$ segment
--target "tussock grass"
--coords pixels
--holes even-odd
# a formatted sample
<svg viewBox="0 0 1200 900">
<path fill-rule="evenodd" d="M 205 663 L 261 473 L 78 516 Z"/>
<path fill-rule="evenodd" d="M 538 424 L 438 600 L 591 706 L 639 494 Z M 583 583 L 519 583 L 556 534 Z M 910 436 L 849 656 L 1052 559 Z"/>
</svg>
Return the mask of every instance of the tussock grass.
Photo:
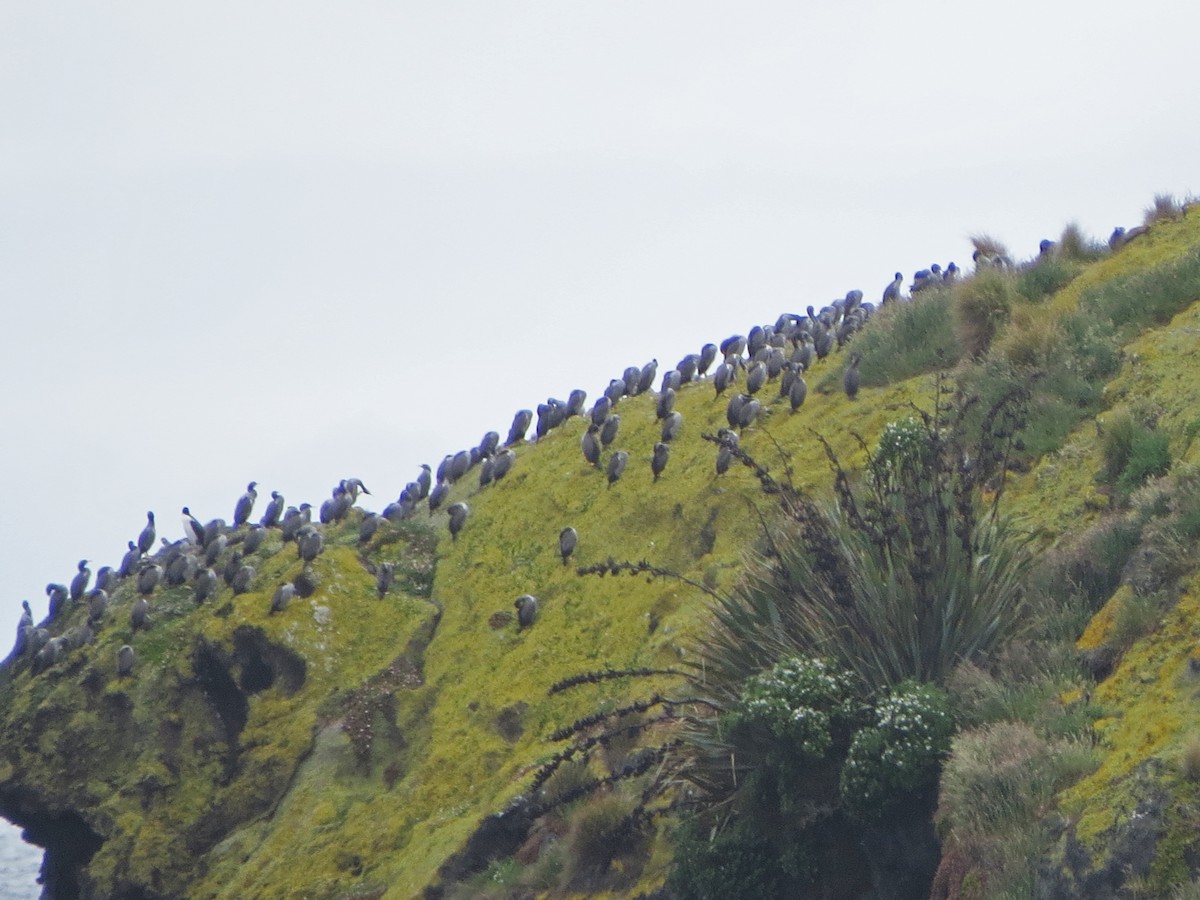
<svg viewBox="0 0 1200 900">
<path fill-rule="evenodd" d="M 1182 216 L 1184 212 L 1184 203 L 1177 200 L 1173 194 L 1167 193 L 1155 194 L 1152 204 L 1144 211 L 1143 222 L 1147 227 L 1161 222 L 1174 220 Z"/>
<path fill-rule="evenodd" d="M 1107 320 L 1126 339 L 1137 331 L 1150 326 L 1161 326 L 1200 297 L 1200 248 L 1148 269 L 1137 270 L 1085 290 L 1080 298 L 1080 311 L 1097 321 Z"/>
<path fill-rule="evenodd" d="M 863 354 L 860 366 L 861 384 L 865 387 L 889 385 L 922 374 L 952 367 L 958 361 L 961 352 L 952 327 L 950 290 L 940 287 L 924 291 L 911 301 L 893 303 L 877 311 L 863 331 L 854 338 L 853 347 Z M 824 374 L 817 384 L 817 389 L 824 394 L 841 390 L 844 367 L 840 365 Z"/>
<path fill-rule="evenodd" d="M 963 355 L 969 358 L 976 358 L 986 352 L 998 332 L 1008 320 L 1012 306 L 1018 298 L 1011 275 L 999 270 L 984 270 L 974 277 L 955 284 L 950 292 L 954 332 Z"/>
<path fill-rule="evenodd" d="M 1100 241 L 1085 235 L 1076 223 L 1069 223 L 1064 229 L 1060 236 L 1055 249 L 1056 255 L 1060 260 L 1081 263 L 1088 263 L 1096 261 L 1108 252 L 1106 245 Z"/>
</svg>

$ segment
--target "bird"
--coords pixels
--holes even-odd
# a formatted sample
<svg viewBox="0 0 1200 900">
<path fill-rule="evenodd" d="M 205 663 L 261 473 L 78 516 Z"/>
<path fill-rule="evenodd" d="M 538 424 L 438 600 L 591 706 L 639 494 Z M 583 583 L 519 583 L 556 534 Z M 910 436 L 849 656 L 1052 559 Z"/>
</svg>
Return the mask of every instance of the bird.
<svg viewBox="0 0 1200 900">
<path fill-rule="evenodd" d="M 762 407 L 761 401 L 756 398 L 748 398 L 741 406 L 738 413 L 737 427 L 746 428 L 751 426 L 757 418 L 761 411 Z"/>
<path fill-rule="evenodd" d="M 752 395 L 757 393 L 766 382 L 768 372 L 766 366 L 761 362 L 754 362 L 750 367 L 747 374 L 746 387 L 747 392 Z"/>
<path fill-rule="evenodd" d="M 718 353 L 718 349 L 716 345 L 711 343 L 706 343 L 701 349 L 695 373 L 699 376 L 704 376 L 714 361 Z"/>
<path fill-rule="evenodd" d="M 260 524 L 251 525 L 245 536 L 243 544 L 245 554 L 253 554 L 260 548 L 266 535 L 266 528 Z"/>
<path fill-rule="evenodd" d="M 143 597 L 139 597 L 134 603 L 131 609 L 130 620 L 131 627 L 134 631 L 148 627 L 149 623 L 148 617 L 149 607 L 148 601 Z"/>
<path fill-rule="evenodd" d="M 670 448 L 668 444 L 661 442 L 657 442 L 654 447 L 651 464 L 653 479 L 656 482 L 661 474 L 665 469 L 669 459 L 670 452 Z"/>
<path fill-rule="evenodd" d="M 18 624 L 16 641 L 14 647 L 13 656 L 21 656 L 28 647 L 30 635 L 34 627 L 32 612 L 28 601 L 23 599 L 22 604 L 23 611 Z"/>
<path fill-rule="evenodd" d="M 358 541 L 361 545 L 371 540 L 379 529 L 382 519 L 378 514 L 371 512 L 364 515 L 360 524 Z"/>
<path fill-rule="evenodd" d="M 90 582 L 91 574 L 90 569 L 87 568 L 87 560 L 80 560 L 77 567 L 77 573 L 73 578 L 70 584 L 69 592 L 71 601 L 77 601 L 82 598 L 86 591 Z"/>
<path fill-rule="evenodd" d="M 581 439 L 581 449 L 585 459 L 589 464 L 598 467 L 601 455 L 601 446 L 598 435 L 599 428 L 592 423 L 584 433 Z"/>
<path fill-rule="evenodd" d="M 628 454 L 625 450 L 620 450 L 615 452 L 609 460 L 607 467 L 607 476 L 609 489 L 620 478 L 627 464 L 628 458 Z"/>
<path fill-rule="evenodd" d="M 237 572 L 231 582 L 231 587 L 234 595 L 236 596 L 249 591 L 251 583 L 256 573 L 255 569 L 251 566 L 247 565 L 243 565 Z"/>
<path fill-rule="evenodd" d="M 538 610 L 538 603 L 536 598 L 528 593 L 517 598 L 514 605 L 517 610 L 518 626 L 518 630 L 522 630 L 531 626 L 534 622 L 536 618 Z"/>
<path fill-rule="evenodd" d="M 674 389 L 668 388 L 660 393 L 656 405 L 656 417 L 661 420 L 666 418 L 672 411 L 674 407 L 676 399 L 676 393 Z"/>
<path fill-rule="evenodd" d="M 506 440 L 506 446 L 511 446 L 523 441 L 530 425 L 533 419 L 533 414 L 532 410 L 526 409 L 521 409 L 515 415 Z"/>
<path fill-rule="evenodd" d="M 153 511 L 147 511 L 147 523 L 139 535 L 137 543 L 138 548 L 143 554 L 149 552 L 153 547 L 155 541 L 156 535 L 154 516 Z"/>
<path fill-rule="evenodd" d="M 751 398 L 744 394 L 739 393 L 731 398 L 727 406 L 726 416 L 728 424 L 730 428 L 736 428 L 739 422 L 741 413 L 741 409 Z"/>
<path fill-rule="evenodd" d="M 664 373 L 661 383 L 660 391 L 665 391 L 668 389 L 678 391 L 682 383 L 682 379 L 681 374 L 678 369 L 672 369 Z"/>
<path fill-rule="evenodd" d="M 571 391 L 568 398 L 565 412 L 567 417 L 582 416 L 587 397 L 587 392 L 578 388 Z"/>
<path fill-rule="evenodd" d="M 728 387 L 734 381 L 735 371 L 731 365 L 723 362 L 717 366 L 712 379 L 716 394 L 719 397 Z"/>
<path fill-rule="evenodd" d="M 225 583 L 231 585 L 233 580 L 243 563 L 243 552 L 240 550 L 235 550 L 226 561 L 222 571 L 222 576 Z"/>
<path fill-rule="evenodd" d="M 436 511 L 444 501 L 449 492 L 449 485 L 443 481 L 437 483 L 430 492 L 427 501 L 430 513 Z"/>
<path fill-rule="evenodd" d="M 96 578 L 95 585 L 111 593 L 115 589 L 117 580 L 117 574 L 113 568 L 109 566 L 102 566 L 96 574 Z"/>
<path fill-rule="evenodd" d="M 218 584 L 218 577 L 212 568 L 199 569 L 195 577 L 193 599 L 198 604 L 202 603 L 216 592 Z"/>
<path fill-rule="evenodd" d="M 142 554 L 134 541 L 128 541 L 128 550 L 124 555 L 118 568 L 117 573 L 120 578 L 124 578 L 128 577 L 132 574 L 137 563 L 140 559 Z"/>
<path fill-rule="evenodd" d="M 311 505 L 303 502 L 299 508 L 290 507 L 280 523 L 281 531 L 284 542 L 292 541 L 300 529 L 311 522 Z"/>
<path fill-rule="evenodd" d="M 615 439 L 619 429 L 620 423 L 620 415 L 613 412 L 604 422 L 599 435 L 601 446 L 606 449 Z"/>
<path fill-rule="evenodd" d="M 257 496 L 257 482 L 252 481 L 248 485 L 245 493 L 240 497 L 235 505 L 235 509 L 233 517 L 233 526 L 235 529 L 246 523 L 249 519 L 252 512 Z"/>
<path fill-rule="evenodd" d="M 48 614 L 52 619 L 57 617 L 64 609 L 69 600 L 69 594 L 67 586 L 59 584 L 53 583 L 46 586 L 46 591 L 48 598 Z M 28 605 L 27 601 L 23 601 L 23 605 L 28 611 Z"/>
<path fill-rule="evenodd" d="M 490 458 L 485 458 L 480 467 L 479 486 L 484 487 L 488 485 L 493 481 L 494 473 L 494 461 Z"/>
<path fill-rule="evenodd" d="M 456 502 L 446 509 L 449 515 L 449 530 L 453 541 L 456 541 L 459 533 L 462 529 L 468 517 L 470 511 L 468 505 L 464 502 Z"/>
<path fill-rule="evenodd" d="M 492 480 L 498 482 L 507 475 L 516 459 L 516 455 L 514 451 L 507 448 L 497 453 L 492 462 Z"/>
<path fill-rule="evenodd" d="M 124 645 L 118 650 L 117 659 L 117 673 L 118 677 L 125 677 L 131 674 L 134 667 L 136 658 L 134 649 L 129 645 Z"/>
<path fill-rule="evenodd" d="M 94 589 L 88 594 L 89 604 L 88 622 L 91 624 L 99 623 L 103 618 L 106 612 L 107 608 L 108 597 L 105 591 L 98 589 Z"/>
<path fill-rule="evenodd" d="M 661 440 L 665 443 L 674 440 L 679 434 L 682 428 L 683 422 L 683 417 L 681 413 L 677 411 L 672 411 L 663 421 L 661 432 Z"/>
<path fill-rule="evenodd" d="M 567 565 L 568 559 L 573 553 L 577 545 L 578 539 L 578 533 L 574 527 L 569 526 L 562 529 L 559 536 L 559 549 L 564 567 Z"/>
<path fill-rule="evenodd" d="M 324 544 L 323 534 L 314 525 L 308 524 L 301 528 L 296 537 L 299 557 L 306 562 L 312 562 L 322 551 Z"/>
<path fill-rule="evenodd" d="M 295 585 L 291 582 L 286 582 L 280 585 L 274 593 L 270 609 L 271 614 L 285 611 L 289 603 L 296 593 Z"/>
<path fill-rule="evenodd" d="M 191 513 L 188 507 L 184 506 L 182 509 L 182 518 L 184 529 L 185 538 L 198 546 L 204 546 L 205 542 L 204 535 L 204 528 L 201 524 Z"/>
<path fill-rule="evenodd" d="M 499 446 L 500 436 L 498 432 L 494 431 L 489 431 L 484 434 L 479 445 L 480 454 L 484 457 L 489 457 L 493 456 Z"/>
<path fill-rule="evenodd" d="M 277 491 L 272 491 L 270 500 L 260 521 L 260 523 L 264 528 L 277 526 L 279 522 L 284 509 L 285 504 L 284 497 Z"/>
<path fill-rule="evenodd" d="M 803 377 L 803 368 L 801 365 L 796 373 L 789 390 L 789 402 L 793 413 L 797 411 L 804 403 L 807 395 L 807 385 Z"/>
<path fill-rule="evenodd" d="M 148 561 L 144 561 L 138 572 L 137 585 L 137 589 L 140 594 L 144 596 L 151 594 L 154 590 L 158 583 L 162 574 L 162 568 L 156 563 Z"/>
<path fill-rule="evenodd" d="M 607 396 L 601 396 L 594 404 L 589 414 L 592 424 L 598 428 L 601 427 L 611 411 L 614 402 Z"/>
<path fill-rule="evenodd" d="M 210 566 L 215 565 L 218 559 L 227 546 L 228 540 L 226 536 L 222 534 L 218 534 L 209 542 L 204 547 L 205 563 Z"/>
<path fill-rule="evenodd" d="M 627 392 L 627 387 L 623 379 L 611 379 L 608 387 L 605 389 L 604 394 L 614 406 Z"/>
<path fill-rule="evenodd" d="M 902 272 L 896 272 L 893 281 L 884 289 L 881 302 L 882 304 L 886 304 L 890 301 L 899 300 L 901 287 L 903 280 Z"/>
<path fill-rule="evenodd" d="M 657 372 L 658 360 L 654 359 L 642 367 L 640 371 L 640 376 L 637 385 L 637 393 L 641 394 L 650 390 Z"/>
<path fill-rule="evenodd" d="M 394 579 L 394 564 L 390 562 L 385 562 L 380 565 L 376 573 L 376 584 L 378 596 L 382 598 L 386 595 L 392 584 Z"/>
<path fill-rule="evenodd" d="M 421 464 L 421 472 L 417 477 L 417 483 L 419 487 L 419 495 L 413 499 L 417 500 L 424 499 L 428 496 L 432 483 L 431 467 L 427 464 Z"/>
<path fill-rule="evenodd" d="M 843 377 L 843 386 L 846 394 L 850 400 L 856 400 L 859 391 L 860 381 L 860 377 L 858 366 L 861 359 L 861 354 L 856 351 L 851 356 L 850 365 L 846 370 Z"/>
</svg>

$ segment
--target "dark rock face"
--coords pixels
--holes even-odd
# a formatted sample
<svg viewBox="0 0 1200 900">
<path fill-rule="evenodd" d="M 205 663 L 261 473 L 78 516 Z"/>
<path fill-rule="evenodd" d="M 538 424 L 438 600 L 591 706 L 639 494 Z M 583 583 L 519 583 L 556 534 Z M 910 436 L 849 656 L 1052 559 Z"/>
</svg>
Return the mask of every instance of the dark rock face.
<svg viewBox="0 0 1200 900">
<path fill-rule="evenodd" d="M 534 809 L 526 798 L 518 798 L 507 809 L 483 820 L 462 851 L 446 861 L 438 872 L 444 883 L 453 883 L 485 869 L 490 862 L 511 855 L 517 851 L 525 840 L 534 822 Z M 431 893 L 427 892 L 427 896 L 441 896 L 436 889 Z"/>
<path fill-rule="evenodd" d="M 1073 825 L 1065 828 L 1059 842 L 1060 854 L 1054 861 L 1045 861 L 1039 866 L 1036 897 L 1040 900 L 1070 900 L 1083 896 L 1093 900 L 1113 900 L 1126 895 L 1122 888 L 1129 879 L 1148 875 L 1159 843 L 1166 831 L 1166 816 L 1170 801 L 1168 795 L 1154 780 L 1163 778 L 1163 762 L 1151 758 L 1134 775 L 1142 785 L 1142 798 L 1133 813 L 1124 821 L 1115 823 L 1105 835 L 1106 852 L 1101 856 L 1090 852 L 1079 842 Z"/>
<path fill-rule="evenodd" d="M 43 896 L 49 900 L 71 900 L 85 896 L 80 874 L 103 844 L 103 837 L 95 832 L 78 814 L 71 810 L 46 810 L 31 798 L 18 794 L 0 794 L 0 814 L 25 830 L 24 836 L 30 842 L 46 848 L 41 873 Z"/>
</svg>

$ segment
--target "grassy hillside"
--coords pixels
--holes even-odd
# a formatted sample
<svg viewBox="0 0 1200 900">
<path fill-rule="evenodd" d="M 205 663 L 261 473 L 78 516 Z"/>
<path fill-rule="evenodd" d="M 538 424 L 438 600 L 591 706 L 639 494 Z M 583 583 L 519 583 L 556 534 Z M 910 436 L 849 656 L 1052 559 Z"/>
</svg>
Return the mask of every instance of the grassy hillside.
<svg viewBox="0 0 1200 900">
<path fill-rule="evenodd" d="M 745 553 L 774 521 L 775 503 L 744 466 L 716 475 L 714 444 L 701 438 L 725 426 L 725 398 L 704 381 L 682 386 L 676 406 L 686 422 L 662 477 L 653 481 L 649 462 L 659 431 L 653 394 L 623 399 L 614 449 L 629 452 L 629 468 L 615 484 L 583 460 L 579 417 L 522 447 L 507 477 L 481 489 L 476 468 L 455 485 L 440 511 L 385 525 L 367 545 L 358 546 L 359 511 L 326 531 L 326 549 L 311 566 L 315 591 L 270 615 L 273 590 L 304 570 L 294 547 L 272 534 L 254 558 L 253 591 L 234 597 L 228 588 L 197 607 L 187 586 L 154 591 L 149 630 L 132 632 L 133 584 L 115 590 L 95 639 L 36 676 L 25 659 L 8 664 L 0 689 L 0 811 L 48 841 L 97 848 L 79 874 L 85 897 L 414 897 L 436 884 L 452 894 L 650 892 L 664 885 L 671 861 L 670 818 L 659 819 L 642 844 L 590 879 L 572 865 L 588 848 L 588 820 L 603 812 L 595 798 L 570 804 L 518 840 L 479 842 L 481 824 L 504 830 L 503 812 L 528 793 L 537 768 L 563 746 L 548 737 L 567 722 L 677 684 L 677 678 L 615 679 L 551 695 L 550 686 L 577 673 L 614 668 L 678 668 L 693 662 L 709 616 L 709 591 L 731 592 L 741 575 Z M 1072 673 L 1048 701 L 1058 717 L 1074 707 L 1095 708 L 1096 764 L 1035 810 L 1045 828 L 1040 879 L 1070 897 L 1119 850 L 1130 872 L 1103 884 L 1139 879 L 1150 897 L 1190 880 L 1200 849 L 1194 826 L 1200 738 L 1187 711 L 1197 693 L 1196 542 L 1185 503 L 1200 454 L 1200 370 L 1194 364 L 1200 330 L 1200 220 L 1193 211 L 1110 254 L 1065 258 L 1040 276 L 1052 290 L 1039 295 L 1029 271 L 1003 276 L 1016 285 L 984 346 L 964 354 L 963 296 L 947 291 L 877 317 L 853 343 L 864 351 L 862 392 L 853 402 L 839 390 L 846 350 L 814 366 L 807 403 L 793 415 L 774 382 L 763 388 L 764 415 L 742 434 L 742 446 L 778 478 L 828 497 L 831 473 L 822 435 L 846 467 L 858 470 L 887 423 L 933 405 L 933 368 L 954 369 L 958 382 L 985 395 L 999 384 L 1040 371 L 1023 449 L 1007 474 L 1003 507 L 1034 540 L 1044 564 L 1040 577 L 1072 597 L 1072 629 L 1100 684 Z M 1097 534 L 1135 520 L 1124 554 L 1174 554 L 1170 585 L 1140 590 L 1137 569 L 1123 566 L 1085 598 L 1070 560 L 1103 555 Z M 1013 866 L 986 855 L 951 814 L 942 828 L 956 854 L 943 879 L 963 896 L 1010 876 Z M 1129 459 L 1113 474 L 1115 434 L 1163 436 L 1171 461 L 1156 498 L 1133 482 Z M 684 578 L 580 576 L 575 570 L 611 558 L 658 565 Z M 1145 861 L 1128 853 L 1129 822 L 1151 804 L 1158 810 Z M 406 574 L 386 597 L 376 597 L 373 569 L 389 560 Z M 518 630 L 513 602 L 527 592 L 539 598 L 534 626 Z M 447 533 L 445 507 L 467 501 L 471 515 L 456 541 Z M 558 557 L 558 534 L 570 524 L 581 538 L 569 566 Z M 88 610 L 76 607 L 48 626 L 54 635 L 82 625 Z M 116 650 L 127 643 L 138 653 L 132 676 L 116 676 Z M 79 860 L 59 850 L 56 873 L 66 888 Z M 487 846 L 510 846 L 500 859 L 488 859 Z M 943 348 L 933 360 L 916 358 L 933 344 Z"/>
</svg>

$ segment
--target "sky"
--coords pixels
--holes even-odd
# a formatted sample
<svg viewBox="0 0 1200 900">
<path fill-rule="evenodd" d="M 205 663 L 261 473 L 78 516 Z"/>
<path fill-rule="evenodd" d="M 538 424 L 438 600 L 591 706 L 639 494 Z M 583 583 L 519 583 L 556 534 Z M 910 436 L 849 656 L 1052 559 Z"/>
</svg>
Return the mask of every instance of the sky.
<svg viewBox="0 0 1200 900">
<path fill-rule="evenodd" d="M 47 582 L 69 582 L 79 558 L 114 567 L 153 509 L 162 537 L 181 537 L 180 508 L 227 520 L 248 481 L 260 483 L 260 512 L 271 489 L 317 505 L 341 478 L 363 478 L 379 511 L 428 463 L 508 428 L 515 411 L 583 387 L 592 399 L 626 367 L 658 358 L 661 372 L 702 345 L 859 289 L 876 301 L 895 272 L 970 261 L 970 234 L 993 233 L 1023 258 L 1072 220 L 1095 238 L 1139 221 L 1156 193 L 1200 192 L 1198 90 L 1186 36 L 1200 32 L 1200 6 L 1148 0 L 1108 17 L 1096 3 L 796 2 L 159 3 L 0 4 L 0 457 L 5 523 L 0 548 L 0 628 L 17 625 L 22 599 L 43 617 Z"/>
</svg>

